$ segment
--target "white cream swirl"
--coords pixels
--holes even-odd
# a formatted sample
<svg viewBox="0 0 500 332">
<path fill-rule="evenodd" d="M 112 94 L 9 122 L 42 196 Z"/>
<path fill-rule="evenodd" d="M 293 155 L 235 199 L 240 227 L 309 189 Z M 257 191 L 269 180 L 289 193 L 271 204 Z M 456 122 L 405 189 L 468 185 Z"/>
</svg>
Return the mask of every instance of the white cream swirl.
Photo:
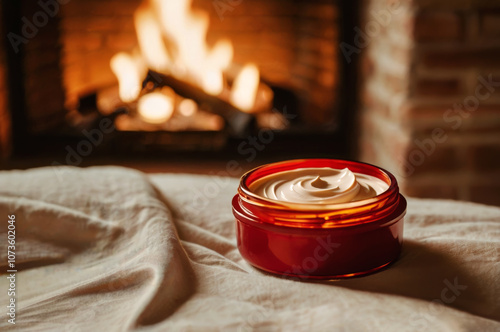
<svg viewBox="0 0 500 332">
<path fill-rule="evenodd" d="M 253 192 L 258 195 L 266 198 L 285 202 L 307 204 L 326 204 L 345 203 L 370 198 L 378 195 L 388 189 L 388 184 L 377 178 L 369 175 L 358 173 L 353 173 L 347 167 L 342 170 L 324 167 L 326 168 L 301 168 L 293 170 L 280 172 L 266 176 L 252 183 L 249 188 Z"/>
</svg>

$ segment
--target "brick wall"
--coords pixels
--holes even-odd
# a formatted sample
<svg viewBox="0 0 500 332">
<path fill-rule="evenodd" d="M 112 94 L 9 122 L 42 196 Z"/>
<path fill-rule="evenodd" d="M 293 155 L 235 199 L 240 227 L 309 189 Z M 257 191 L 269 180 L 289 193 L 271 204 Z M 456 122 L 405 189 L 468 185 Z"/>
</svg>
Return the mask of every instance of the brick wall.
<svg viewBox="0 0 500 332">
<path fill-rule="evenodd" d="M 210 42 L 222 37 L 231 37 L 235 50 L 235 62 L 240 63 L 253 62 L 258 65 L 264 78 L 273 84 L 291 89 L 298 94 L 304 120 L 312 124 L 322 124 L 334 121 L 334 108 L 337 98 L 337 88 L 339 76 L 337 47 L 339 32 L 338 8 L 335 0 L 304 0 L 292 2 L 285 0 L 265 0 L 241 1 L 230 10 L 221 15 L 213 8 L 217 1 L 195 0 L 194 5 L 207 11 L 211 16 L 211 26 L 208 36 Z"/>
<path fill-rule="evenodd" d="M 28 123 L 28 132 L 35 134 L 52 130 L 63 123 L 65 114 L 64 105 L 65 96 L 61 81 L 60 57 L 59 22 L 58 16 L 51 17 L 36 1 L 22 1 L 21 15 L 31 23 L 35 30 L 33 36 L 27 35 L 27 41 L 24 45 L 24 56 L 23 63 L 25 79 L 25 99 Z"/>
<path fill-rule="evenodd" d="M 241 64 L 253 61 L 260 67 L 262 77 L 273 84 L 291 89 L 296 92 L 302 105 L 303 118 L 311 123 L 326 123 L 334 121 L 338 75 L 337 60 L 338 14 L 334 0 L 297 1 L 279 0 L 227 1 L 223 0 L 193 0 L 194 8 L 205 10 L 210 16 L 210 25 L 207 40 L 209 44 L 222 37 L 228 38 L 234 43 L 234 61 Z M 109 59 L 118 51 L 131 51 L 137 44 L 132 17 L 134 11 L 139 4 L 140 0 L 72 0 L 62 8 L 62 33 L 64 76 L 67 103 L 70 107 L 77 100 L 78 96 L 95 89 L 115 83 L 115 78 L 109 67 Z"/>
<path fill-rule="evenodd" d="M 0 159 L 4 158 L 8 156 L 10 152 L 10 118 L 8 110 L 7 81 L 6 83 L 7 75 L 7 69 L 6 56 L 4 48 L 0 46 Z M 0 23 L 0 35 L 4 36 L 3 26 Z M 0 18 L 2 15 L 2 6 L 0 2 Z"/>
<path fill-rule="evenodd" d="M 67 107 L 73 106 L 80 96 L 115 83 L 116 79 L 111 70 L 109 64 L 111 57 L 119 51 L 131 51 L 137 44 L 132 16 L 140 1 L 136 0 L 73 0 L 62 7 L 61 14 L 61 39 L 63 47 L 62 61 L 64 86 L 66 91 L 66 103 Z"/>
<path fill-rule="evenodd" d="M 452 198 L 500 205 L 500 60 L 500 4 L 486 1 L 435 1 L 415 0 L 411 3 L 401 1 L 397 11 L 393 13 L 389 24 L 373 35 L 368 46 L 363 49 L 361 76 L 364 82 L 361 88 L 361 108 L 358 127 L 362 133 L 360 141 L 360 158 L 387 168 L 397 175 L 406 194 L 414 196 Z M 372 10 L 387 10 L 390 4 L 387 0 L 367 0 L 361 30 L 373 19 Z"/>
</svg>

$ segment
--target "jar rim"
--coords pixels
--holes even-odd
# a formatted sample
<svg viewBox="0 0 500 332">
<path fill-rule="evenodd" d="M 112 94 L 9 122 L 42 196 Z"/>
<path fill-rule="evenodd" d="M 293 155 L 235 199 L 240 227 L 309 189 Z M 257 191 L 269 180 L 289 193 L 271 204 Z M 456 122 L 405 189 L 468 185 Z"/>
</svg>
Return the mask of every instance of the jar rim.
<svg viewBox="0 0 500 332">
<path fill-rule="evenodd" d="M 240 195 L 246 201 L 251 201 L 256 205 L 271 205 L 274 209 L 283 210 L 295 209 L 305 211 L 328 211 L 353 208 L 371 204 L 386 198 L 394 193 L 399 193 L 399 189 L 396 178 L 388 171 L 380 167 L 367 163 L 356 161 L 337 159 L 315 158 L 313 159 L 296 159 L 266 164 L 256 167 L 248 171 L 241 177 L 238 191 Z M 258 177 L 248 184 L 247 182 L 252 175 L 267 168 L 283 168 L 287 167 L 287 170 L 300 168 L 307 163 L 318 163 L 322 166 L 314 166 L 317 167 L 333 167 L 323 165 L 329 163 L 348 164 L 354 168 L 349 170 L 359 173 L 368 174 L 363 171 L 355 171 L 360 167 L 366 167 L 373 172 L 367 175 L 375 176 L 388 184 L 388 188 L 383 192 L 375 196 L 369 198 L 343 203 L 322 204 L 314 203 L 302 203 L 288 202 L 284 203 L 277 200 L 264 197 L 255 193 L 249 189 L 249 185 L 261 177 Z M 292 163 L 293 168 L 289 168 Z"/>
</svg>

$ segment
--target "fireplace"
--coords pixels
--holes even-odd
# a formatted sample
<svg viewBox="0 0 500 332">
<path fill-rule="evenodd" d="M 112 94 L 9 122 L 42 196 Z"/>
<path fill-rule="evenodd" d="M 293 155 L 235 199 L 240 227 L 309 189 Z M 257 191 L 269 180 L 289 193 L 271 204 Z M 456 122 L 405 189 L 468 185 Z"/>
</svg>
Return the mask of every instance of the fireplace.
<svg viewBox="0 0 500 332">
<path fill-rule="evenodd" d="M 332 0 L 192 0 L 188 9 L 208 25 L 204 39 L 206 53 L 231 48 L 229 63 L 217 62 L 223 73 L 221 83 L 207 86 L 150 63 L 140 75 L 139 94 L 130 100 L 120 99 L 118 79 L 120 69 L 113 68 L 113 58 L 126 67 L 133 66 L 139 50 L 143 61 L 148 55 L 140 46 L 136 21 L 137 11 L 147 3 L 157 3 L 162 1 L 118 0 L 43 0 L 37 1 L 1 1 L 0 10 L 5 46 L 0 49 L 0 154 L 5 168 L 16 168 L 15 159 L 29 159 L 25 167 L 67 163 L 68 147 L 75 153 L 93 150 L 82 165 L 91 165 L 95 156 L 108 156 L 112 162 L 126 156 L 156 161 L 189 158 L 191 165 L 210 160 L 247 160 L 245 169 L 265 162 L 302 157 L 335 157 L 356 159 L 384 167 L 397 176 L 403 193 L 411 196 L 445 198 L 500 204 L 499 110 L 500 50 L 499 5 L 490 1 L 367 0 L 351 2 Z M 247 107 L 231 98 L 238 76 L 245 77 L 242 91 L 261 91 L 252 93 L 254 104 Z M 139 113 L 139 103 L 153 112 L 154 120 Z M 162 103 L 164 112 L 156 115 L 156 102 Z M 260 97 L 262 107 L 253 107 Z M 151 54 L 161 54 L 157 47 Z M 248 79 L 255 83 L 248 89 Z"/>
<path fill-rule="evenodd" d="M 38 1 L 2 2 L 5 32 L 9 34 L 4 63 L 10 68 L 9 85 L 17 87 L 6 92 L 13 106 L 9 139 L 3 139 L 4 151 L 11 150 L 16 154 L 31 154 L 38 150 L 56 150 L 86 137 L 83 133 L 98 129 L 101 119 L 111 119 L 116 129 L 94 150 L 109 153 L 138 153 L 159 154 L 166 152 L 205 151 L 216 152 L 232 150 L 239 140 L 262 130 L 271 130 L 275 138 L 269 149 L 293 154 L 297 146 L 307 141 L 315 153 L 348 155 L 347 141 L 352 113 L 347 102 L 349 79 L 338 50 L 343 24 L 352 24 L 346 15 L 342 20 L 340 12 L 344 10 L 335 0 L 295 1 L 274 0 L 270 1 L 203 0 L 185 1 L 128 0 L 124 1 L 43 0 Z M 169 66 L 162 63 L 163 54 L 169 58 Z M 159 104 L 168 116 L 157 114 Z M 135 85 L 131 89 L 130 82 L 135 73 Z M 145 117 L 145 108 L 154 114 Z M 339 144 L 324 144 L 325 140 Z M 124 96 L 134 90 L 132 97 Z"/>
</svg>

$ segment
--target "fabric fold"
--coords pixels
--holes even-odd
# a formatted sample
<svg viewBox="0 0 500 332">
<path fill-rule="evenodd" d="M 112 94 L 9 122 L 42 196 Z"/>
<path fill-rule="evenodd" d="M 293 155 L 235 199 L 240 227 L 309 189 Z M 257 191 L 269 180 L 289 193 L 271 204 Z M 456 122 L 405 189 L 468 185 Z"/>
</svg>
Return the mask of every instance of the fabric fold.
<svg viewBox="0 0 500 332">
<path fill-rule="evenodd" d="M 500 327 L 500 208 L 470 203 L 440 200 L 409 199 L 402 254 L 398 261 L 378 273 L 354 279 L 318 282 L 301 282 L 271 275 L 254 268 L 244 261 L 238 251 L 230 202 L 238 186 L 238 179 L 176 174 L 156 174 L 147 176 L 137 171 L 115 167 L 94 167 L 85 169 L 69 168 L 48 168 L 0 172 L 0 218 L 16 214 L 17 316 L 15 327 L 0 319 L 0 330 L 11 329 L 42 331 L 222 331 L 277 331 L 286 330 L 303 331 L 498 331 Z M 2 275 L 0 281 L 0 304 L 7 302 L 8 280 Z M 0 226 L 0 247 L 6 248 L 7 227 Z M 5 272 L 6 252 L 0 249 L 0 266 Z"/>
<path fill-rule="evenodd" d="M 15 327 L 44 331 L 63 330 L 101 330 L 116 331 L 131 330 L 141 326 L 155 324 L 167 318 L 193 293 L 195 284 L 189 261 L 180 243 L 169 211 L 159 198 L 147 178 L 141 172 L 115 167 L 98 167 L 85 169 L 69 169 L 56 172 L 51 167 L 22 171 L 0 172 L 0 216 L 16 215 L 17 285 L 17 325 L 12 326 L 4 320 L 0 321 L 0 328 Z M 7 227 L 0 229 L 0 245 L 6 249 Z M 0 282 L 0 289 L 7 289 L 7 282 L 3 277 Z M 7 262 L 6 253 L 1 251 L 1 263 Z"/>
</svg>

